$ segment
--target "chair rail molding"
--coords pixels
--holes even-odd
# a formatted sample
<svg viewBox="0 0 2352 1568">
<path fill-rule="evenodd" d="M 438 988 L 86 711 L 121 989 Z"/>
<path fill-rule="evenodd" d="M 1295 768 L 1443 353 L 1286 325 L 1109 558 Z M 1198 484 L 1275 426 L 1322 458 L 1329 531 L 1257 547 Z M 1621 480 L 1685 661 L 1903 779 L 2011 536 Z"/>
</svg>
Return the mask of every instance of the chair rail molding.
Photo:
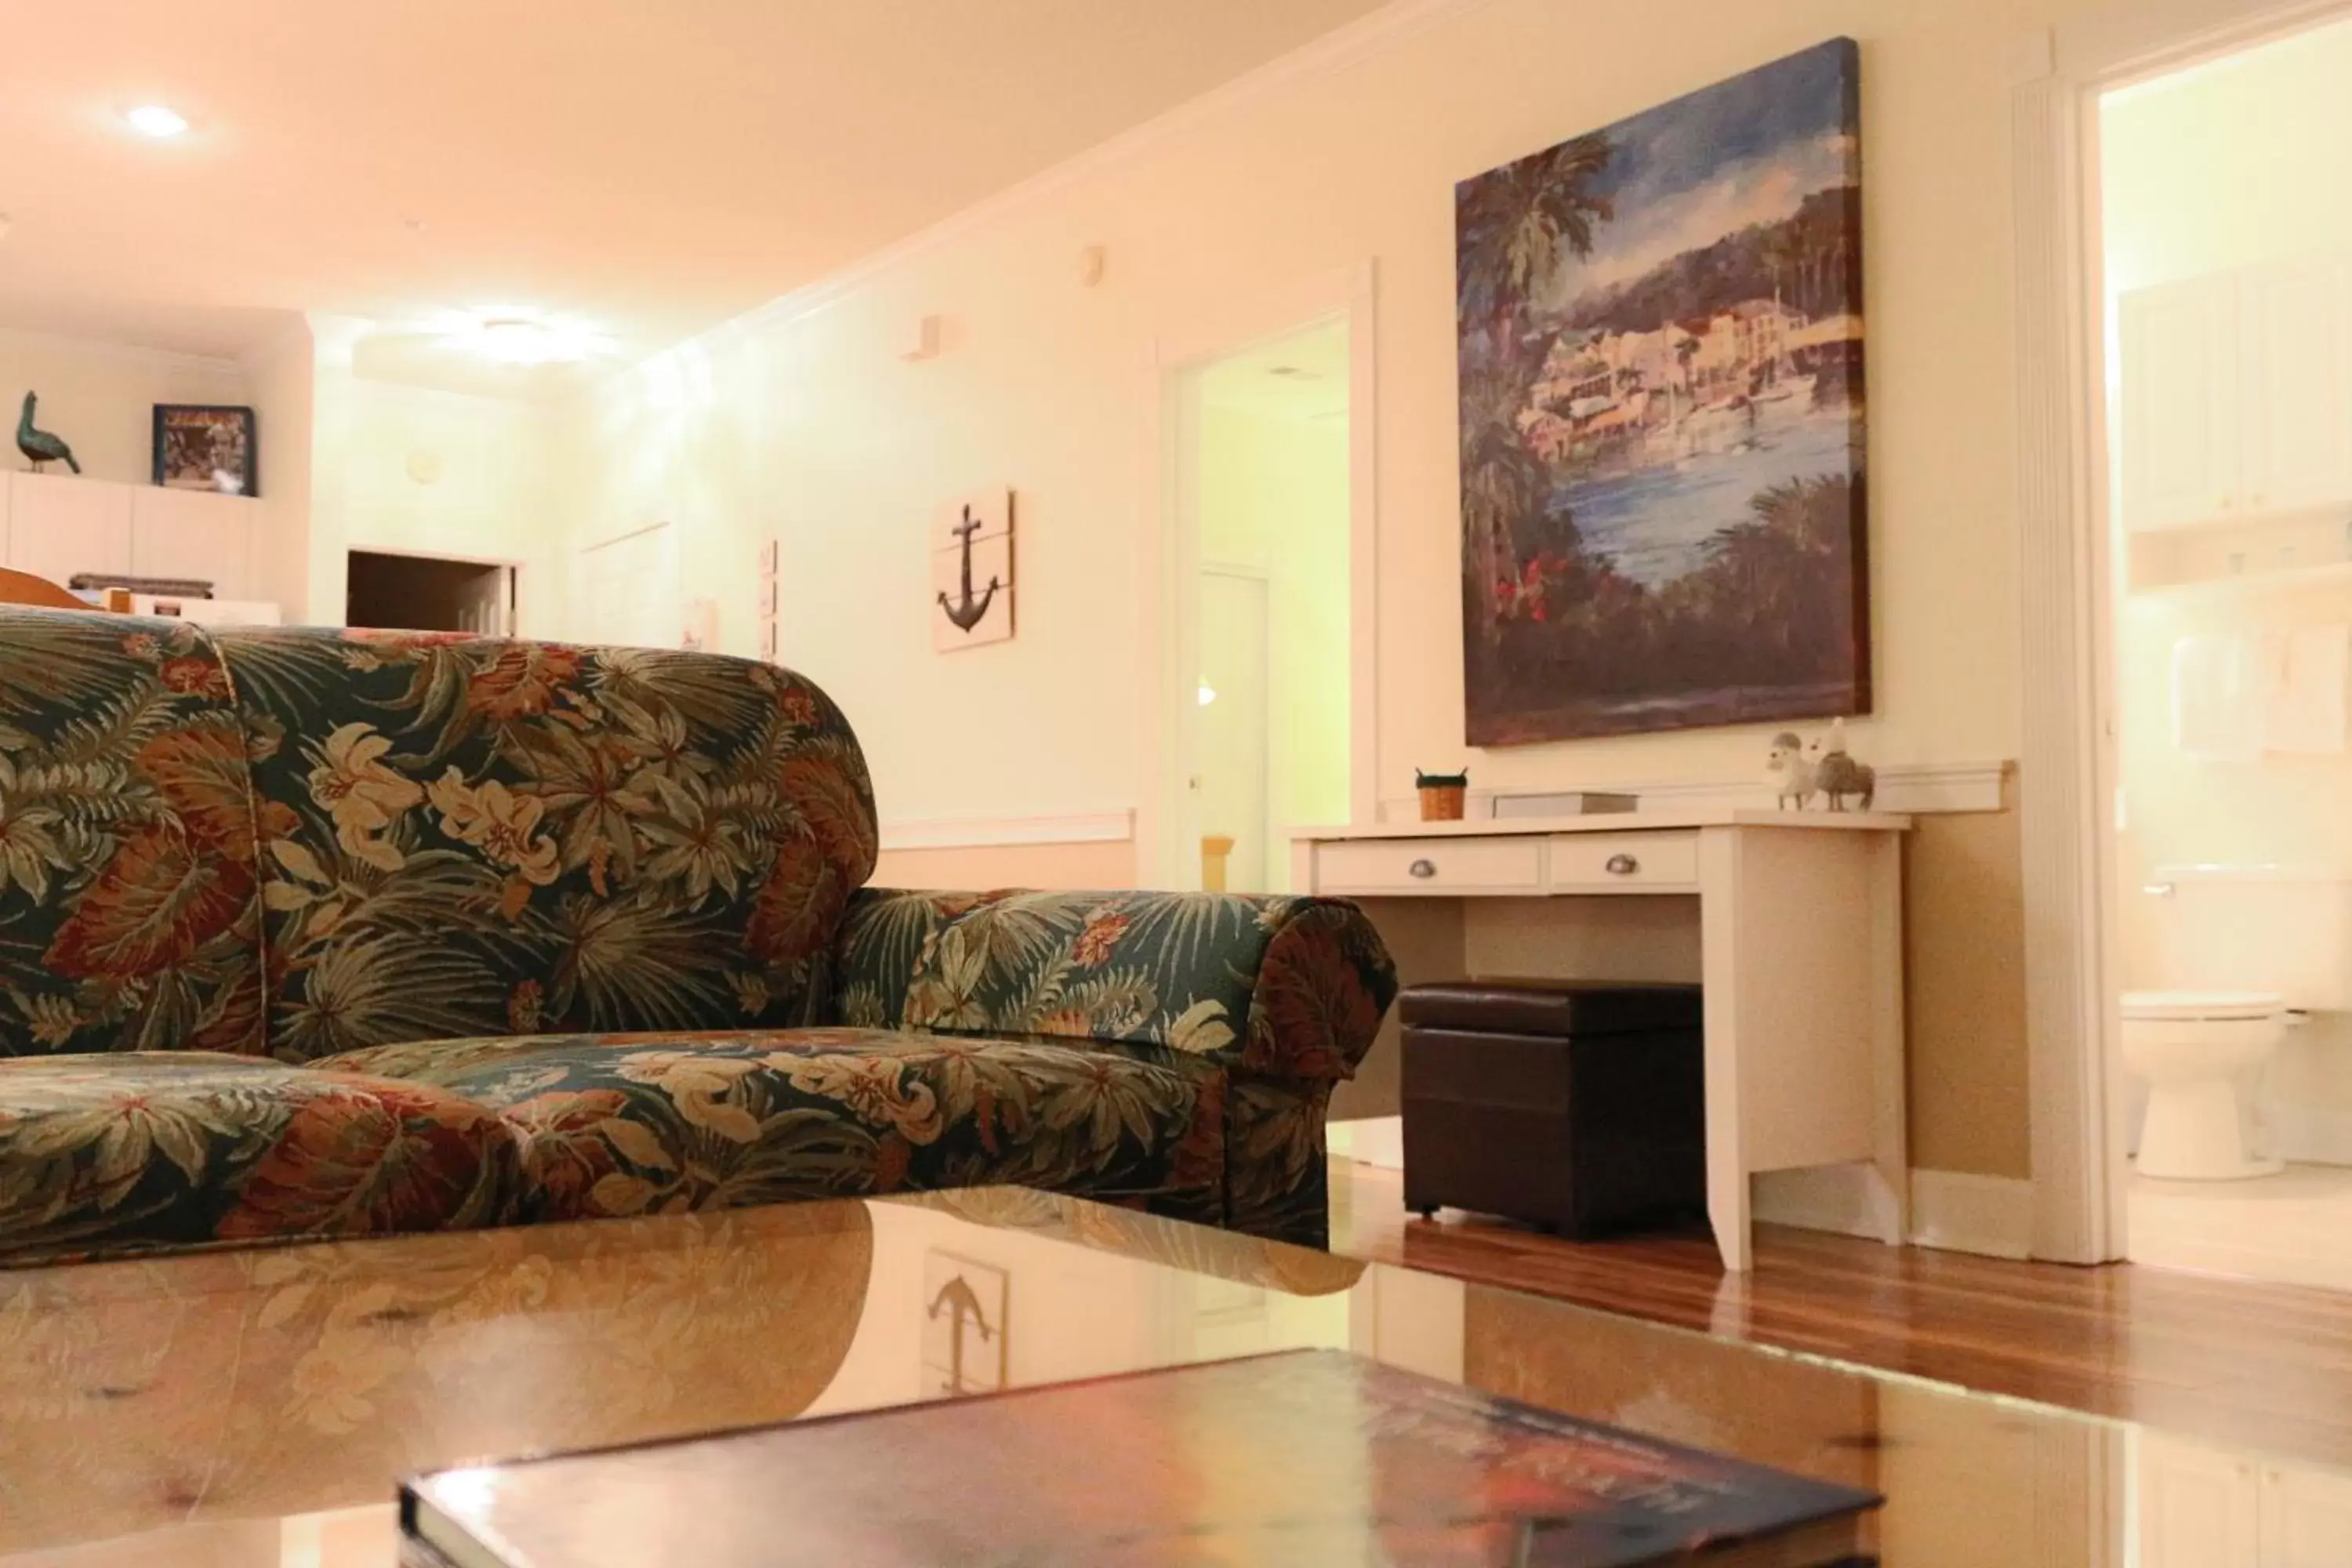
<svg viewBox="0 0 2352 1568">
<path fill-rule="evenodd" d="M 878 845 L 883 851 L 1005 847 L 1057 844 L 1127 842 L 1135 837 L 1136 812 L 1130 807 L 1113 810 L 1043 816 L 898 821 L 881 824 Z"/>
<path fill-rule="evenodd" d="M 1634 795 L 1640 808 L 1775 807 L 1772 793 L 1754 781 L 1690 781 L 1544 787 L 1471 789 L 1466 796 L 1465 817 L 1506 821 L 1515 817 L 1546 817 L 1571 813 L 1569 797 L 1587 794 Z M 2002 761 L 1879 765 L 1876 810 L 1902 814 L 1988 813 L 2004 810 L 2011 763 Z M 1377 819 L 1384 823 L 1413 821 L 1419 816 L 1418 795 L 1395 794 L 1380 799 Z"/>
</svg>

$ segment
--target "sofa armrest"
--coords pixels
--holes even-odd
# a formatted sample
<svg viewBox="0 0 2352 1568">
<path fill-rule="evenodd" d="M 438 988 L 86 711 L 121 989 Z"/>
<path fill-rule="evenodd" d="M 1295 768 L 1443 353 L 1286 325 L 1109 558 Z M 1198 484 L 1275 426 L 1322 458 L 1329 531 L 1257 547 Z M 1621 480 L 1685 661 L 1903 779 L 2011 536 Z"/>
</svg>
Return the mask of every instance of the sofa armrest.
<svg viewBox="0 0 2352 1568">
<path fill-rule="evenodd" d="M 998 1037 L 1071 1038 L 1165 1047 L 1219 1059 L 1235 1070 L 1311 1084 L 1349 1078 L 1370 1046 L 1396 988 L 1392 963 L 1375 929 L 1354 903 L 1328 899 L 1160 892 L 931 892 L 866 889 L 853 897 L 836 946 L 836 1014 L 843 1024 Z"/>
</svg>

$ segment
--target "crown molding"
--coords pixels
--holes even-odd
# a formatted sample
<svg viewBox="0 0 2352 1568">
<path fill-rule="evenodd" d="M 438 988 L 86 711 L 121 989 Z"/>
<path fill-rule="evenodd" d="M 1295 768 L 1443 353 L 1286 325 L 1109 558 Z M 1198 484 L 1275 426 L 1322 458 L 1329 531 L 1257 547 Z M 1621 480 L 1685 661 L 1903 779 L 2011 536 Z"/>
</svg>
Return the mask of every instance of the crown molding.
<svg viewBox="0 0 2352 1568">
<path fill-rule="evenodd" d="M 102 339 L 16 328 L 0 327 L 0 343 L 89 357 L 100 357 L 231 376 L 242 376 L 247 371 L 238 358 L 199 354 Z"/>
<path fill-rule="evenodd" d="M 1214 117 L 1310 79 L 1345 68 L 1454 16 L 1482 7 L 1492 0 L 1392 0 L 1392 3 L 1054 164 L 829 274 L 661 350 L 619 365 L 579 386 L 581 396 L 655 360 L 686 350 L 719 348 L 816 313 L 890 271 L 1035 204 L 1053 194 L 1182 139 Z"/>
</svg>

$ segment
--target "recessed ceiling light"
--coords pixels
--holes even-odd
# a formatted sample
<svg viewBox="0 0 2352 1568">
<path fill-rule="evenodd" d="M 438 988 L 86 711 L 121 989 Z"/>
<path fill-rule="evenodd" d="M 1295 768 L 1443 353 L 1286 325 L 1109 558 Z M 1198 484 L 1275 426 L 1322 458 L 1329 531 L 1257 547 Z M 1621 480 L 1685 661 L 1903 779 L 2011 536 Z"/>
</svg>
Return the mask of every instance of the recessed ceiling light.
<svg viewBox="0 0 2352 1568">
<path fill-rule="evenodd" d="M 498 363 L 523 365 L 576 362 L 609 349 L 611 341 L 604 334 L 578 321 L 513 308 L 496 308 L 469 314 L 456 321 L 446 334 L 449 341 Z"/>
<path fill-rule="evenodd" d="M 175 138 L 187 132 L 190 124 L 185 118 L 167 105 L 148 104 L 131 108 L 123 116 L 131 128 L 149 137 L 161 140 Z"/>
</svg>

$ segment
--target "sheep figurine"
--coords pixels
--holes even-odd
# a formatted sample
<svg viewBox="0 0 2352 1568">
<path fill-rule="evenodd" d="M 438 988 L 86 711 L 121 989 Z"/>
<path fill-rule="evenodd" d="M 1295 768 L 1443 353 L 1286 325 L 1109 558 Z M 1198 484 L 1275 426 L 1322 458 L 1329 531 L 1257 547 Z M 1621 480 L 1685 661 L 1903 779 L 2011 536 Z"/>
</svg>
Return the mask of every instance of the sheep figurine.
<svg viewBox="0 0 2352 1568">
<path fill-rule="evenodd" d="M 1811 764 L 1812 787 L 1823 795 L 1831 811 L 1845 811 L 1847 799 L 1858 799 L 1860 811 L 1871 810 L 1875 795 L 1875 769 L 1853 760 L 1848 752 L 1843 719 L 1836 720 L 1827 736 L 1816 736 L 1805 746 L 1806 759 Z"/>
<path fill-rule="evenodd" d="M 1807 758 L 1802 739 L 1793 731 L 1783 731 L 1771 738 L 1763 781 L 1773 792 L 1780 809 L 1804 809 L 1816 786 L 1813 763 Z"/>
</svg>

